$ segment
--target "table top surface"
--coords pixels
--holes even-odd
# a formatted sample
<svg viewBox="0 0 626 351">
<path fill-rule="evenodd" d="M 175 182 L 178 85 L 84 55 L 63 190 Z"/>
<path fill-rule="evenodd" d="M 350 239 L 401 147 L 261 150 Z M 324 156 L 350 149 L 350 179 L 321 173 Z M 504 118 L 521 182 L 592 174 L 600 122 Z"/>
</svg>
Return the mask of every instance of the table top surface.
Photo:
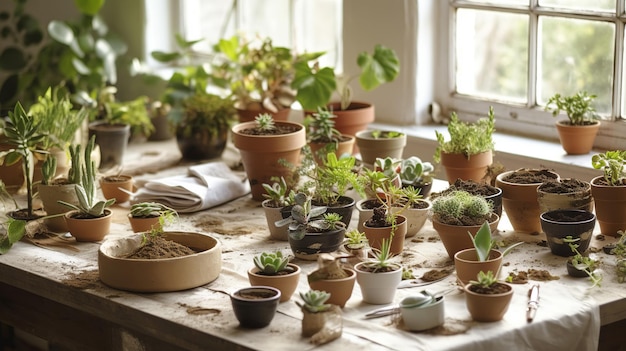
<svg viewBox="0 0 626 351">
<path fill-rule="evenodd" d="M 626 290 L 618 283 L 614 272 L 616 259 L 599 251 L 596 255 L 601 259 L 602 286 L 591 289 L 591 282 L 585 278 L 572 278 L 566 275 L 565 259 L 551 254 L 549 248 L 542 244 L 545 236 L 514 232 L 504 215 L 500 223 L 497 240 L 509 243 L 520 241 L 525 242 L 505 257 L 502 275 L 531 269 L 545 270 L 558 279 L 547 281 L 530 281 L 524 284 L 513 284 L 514 296 L 510 307 L 502 321 L 493 323 L 472 322 L 462 293 L 445 296 L 445 323 L 443 327 L 423 332 L 412 332 L 405 330 L 398 316 L 364 319 L 366 313 L 384 306 L 362 303 L 358 282 L 343 312 L 343 336 L 327 345 L 315 346 L 302 336 L 300 323 L 302 313 L 296 304 L 297 292 L 309 290 L 306 275 L 316 269 L 316 262 L 293 259 L 302 269 L 299 287 L 291 300 L 280 304 L 276 315 L 270 326 L 257 330 L 240 328 L 232 310 L 228 294 L 248 285 L 247 270 L 253 266 L 252 257 L 264 251 L 281 250 L 285 253 L 291 253 L 288 242 L 270 240 L 264 213 L 259 202 L 247 195 L 217 207 L 189 214 L 181 214 L 179 222 L 167 229 L 202 232 L 217 238 L 222 243 L 222 270 L 219 277 L 209 284 L 185 291 L 165 293 L 132 293 L 111 288 L 99 281 L 97 254 L 100 243 L 78 243 L 70 239 L 59 239 L 60 246 L 54 246 L 47 242 L 40 246 L 25 242 L 16 243 L 8 254 L 0 256 L 0 281 L 95 315 L 126 327 L 152 335 L 184 348 L 197 349 L 218 343 L 225 349 L 278 349 L 293 350 L 296 344 L 305 349 L 336 349 L 340 347 L 362 347 L 385 350 L 404 349 L 500 349 L 524 343 L 529 349 L 544 349 L 583 350 L 597 344 L 600 324 L 607 324 L 626 318 Z M 406 240 L 404 252 L 396 258 L 417 277 L 431 270 L 453 270 L 454 264 L 428 220 L 419 233 Z M 113 205 L 114 217 L 111 232 L 104 240 L 133 234 L 126 217 L 130 204 L 125 203 Z M 434 293 L 455 286 L 456 279 L 454 272 L 445 279 L 424 287 L 397 290 L 395 303 L 424 289 Z M 541 301 L 535 320 L 531 323 L 526 323 L 527 292 L 533 284 L 540 284 Z M 152 173 L 137 174 L 138 185 L 143 180 L 184 173 L 188 165 L 170 164 L 168 168 Z M 598 249 L 615 239 L 599 240 L 597 225 L 590 247 Z M 545 341 L 556 335 L 573 335 L 569 339 L 546 345 Z M 358 215 L 356 209 L 349 228 L 355 228 Z M 437 182 L 435 190 L 445 188 L 447 183 Z M 156 148 L 167 147 L 168 143 L 156 143 Z"/>
</svg>

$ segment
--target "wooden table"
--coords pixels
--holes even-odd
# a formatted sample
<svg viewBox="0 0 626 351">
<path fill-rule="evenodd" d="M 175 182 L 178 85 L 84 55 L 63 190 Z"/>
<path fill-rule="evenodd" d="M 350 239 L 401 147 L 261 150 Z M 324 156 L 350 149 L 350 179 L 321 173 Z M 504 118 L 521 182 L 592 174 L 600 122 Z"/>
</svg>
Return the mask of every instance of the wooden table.
<svg viewBox="0 0 626 351">
<path fill-rule="evenodd" d="M 270 241 L 262 207 L 248 195 L 212 209 L 182 216 L 176 229 L 199 231 L 215 236 L 224 244 L 222 272 L 217 280 L 207 285 L 181 292 L 145 294 L 122 291 L 108 287 L 99 281 L 97 270 L 98 243 L 70 243 L 65 247 L 41 247 L 25 242 L 18 242 L 7 255 L 0 256 L 0 321 L 46 339 L 61 349 L 90 350 L 255 350 L 312 350 L 362 349 L 372 350 L 419 349 L 494 349 L 506 342 L 521 343 L 525 336 L 543 343 L 544 334 L 558 335 L 556 345 L 547 345 L 549 350 L 570 349 L 565 339 L 593 340 L 590 345 L 597 344 L 599 324 L 611 329 L 626 319 L 626 290 L 615 281 L 613 257 L 601 254 L 604 279 L 602 287 L 590 290 L 588 279 L 574 279 L 566 276 L 563 258 L 551 255 L 548 248 L 539 246 L 543 236 L 513 233 L 505 217 L 499 225 L 501 239 L 510 242 L 524 240 L 524 244 L 505 259 L 504 274 L 529 268 L 544 269 L 561 279 L 541 283 L 542 304 L 533 323 L 525 323 L 526 294 L 531 284 L 516 285 L 512 304 L 502 323 L 473 323 L 465 308 L 463 294 L 446 296 L 446 330 L 417 333 L 405 331 L 397 318 L 363 319 L 364 313 L 380 307 L 362 303 L 358 283 L 344 310 L 344 330 L 341 338 L 323 346 L 314 346 L 301 336 L 301 313 L 295 303 L 297 296 L 282 304 L 270 326 L 257 330 L 241 329 L 233 314 L 228 294 L 238 288 L 249 285 L 245 271 L 252 266 L 252 257 L 262 251 L 279 250 L 290 254 L 288 242 Z M 399 259 L 418 276 L 431 269 L 444 269 L 454 267 L 429 222 L 415 237 L 407 239 L 405 251 Z M 126 216 L 129 204 L 114 205 L 114 223 L 109 237 L 132 235 Z M 421 290 L 438 291 L 455 285 L 455 277 L 451 276 L 426 288 L 398 289 L 396 301 Z M 298 291 L 309 290 L 305 275 L 315 269 L 315 262 L 294 260 L 303 270 Z M 600 348 L 615 349 L 609 334 L 603 331 Z M 175 167 L 164 172 L 144 176 L 148 178 L 178 171 Z M 594 239 L 591 245 L 597 248 L 609 242 Z M 455 327 L 466 331 L 453 335 L 443 335 L 443 332 L 453 333 Z M 350 227 L 355 227 L 358 214 L 355 210 Z"/>
</svg>

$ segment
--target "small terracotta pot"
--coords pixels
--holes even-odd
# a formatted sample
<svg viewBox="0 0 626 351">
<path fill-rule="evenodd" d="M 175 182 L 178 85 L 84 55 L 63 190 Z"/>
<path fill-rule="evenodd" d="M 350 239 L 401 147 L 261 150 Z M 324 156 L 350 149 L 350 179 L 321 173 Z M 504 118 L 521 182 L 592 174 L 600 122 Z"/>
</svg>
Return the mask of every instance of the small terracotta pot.
<svg viewBox="0 0 626 351">
<path fill-rule="evenodd" d="M 467 157 L 465 154 L 441 152 L 441 165 L 445 168 L 447 178 L 449 183 L 452 184 L 458 179 L 467 180 L 472 180 L 478 182 L 484 181 L 484 177 L 486 176 L 488 167 L 493 163 L 493 154 L 491 150 Z"/>
<path fill-rule="evenodd" d="M 134 233 L 142 232 L 146 232 L 150 231 L 159 224 L 159 216 L 149 217 L 132 217 L 129 213 L 128 219 L 132 229 Z"/>
<path fill-rule="evenodd" d="M 398 159 L 402 158 L 403 151 L 406 145 L 406 134 L 392 138 L 374 138 L 372 135 L 372 131 L 365 130 L 357 133 L 356 136 L 356 143 L 361 154 L 361 159 L 368 167 L 372 168 L 377 158 L 382 158 L 389 157 Z"/>
<path fill-rule="evenodd" d="M 591 184 L 597 219 L 602 234 L 615 237 L 619 237 L 618 231 L 626 229 L 626 186 L 617 186 L 603 185 L 598 183 L 604 176 L 599 176 L 592 179 Z"/>
<path fill-rule="evenodd" d="M 333 151 L 338 158 L 345 154 L 352 155 L 355 143 L 355 137 L 351 135 L 346 134 L 342 134 L 342 138 L 346 139 L 336 144 L 336 149 Z M 308 144 L 310 145 L 311 151 L 318 166 L 323 166 L 326 159 L 326 155 L 320 155 L 320 150 L 324 149 L 329 143 L 312 142 Z"/>
<path fill-rule="evenodd" d="M 102 240 L 109 233 L 112 219 L 112 212 L 106 208 L 105 212 L 105 216 L 102 217 L 86 219 L 76 218 L 75 217 L 79 212 L 75 210 L 67 212 L 65 215 L 66 224 L 69 232 L 78 242 L 93 242 Z"/>
<path fill-rule="evenodd" d="M 498 272 L 501 265 L 503 257 L 501 252 L 497 250 L 491 250 L 488 259 L 485 261 L 478 261 L 476 249 L 471 248 L 457 252 L 454 256 L 455 267 L 458 280 L 464 285 L 468 284 L 470 280 L 476 280 L 479 272 L 481 271 L 486 272 L 491 271 L 495 273 Z"/>
<path fill-rule="evenodd" d="M 474 246 L 472 241 L 468 235 L 468 231 L 474 237 L 482 225 L 470 226 L 462 226 L 445 224 L 438 221 L 432 221 L 433 228 L 437 231 L 446 250 L 450 258 L 454 259 L 455 254 L 460 251 L 466 249 L 473 248 Z M 495 214 L 493 214 L 493 220 L 489 222 L 490 231 L 494 232 L 497 228 L 500 218 Z"/>
<path fill-rule="evenodd" d="M 466 306 L 473 320 L 480 322 L 493 322 L 501 320 L 504 316 L 508 309 L 513 295 L 513 290 L 510 285 L 503 283 L 496 283 L 508 286 L 508 292 L 499 294 L 479 294 L 470 290 L 470 284 L 465 285 Z"/>
<path fill-rule="evenodd" d="M 596 121 L 597 123 L 590 125 L 577 126 L 569 125 L 569 120 L 555 122 L 560 141 L 563 148 L 568 154 L 573 155 L 588 154 L 592 149 L 597 134 L 601 125 L 600 121 Z"/>
<path fill-rule="evenodd" d="M 301 272 L 301 267 L 291 263 L 287 265 L 293 270 L 291 273 L 280 275 L 267 275 L 259 274 L 259 268 L 255 267 L 248 270 L 248 276 L 251 286 L 268 286 L 276 288 L 281 291 L 280 302 L 284 302 L 289 300 L 297 288 Z"/>
<path fill-rule="evenodd" d="M 391 253 L 397 255 L 402 253 L 404 245 L 408 224 L 407 218 L 402 215 L 398 215 L 396 221 L 397 223 L 393 238 L 391 240 L 391 247 L 390 249 Z M 380 249 L 383 239 L 390 238 L 392 228 L 391 226 L 385 227 L 370 227 L 364 223 L 363 226 L 365 235 L 371 248 Z"/>
<path fill-rule="evenodd" d="M 254 122 L 256 117 L 262 114 L 267 113 L 271 115 L 275 121 L 287 121 L 291 110 L 290 108 L 286 108 L 278 110 L 278 112 L 273 112 L 269 110 L 263 108 L 259 110 L 243 109 L 237 108 L 237 114 L 239 118 L 239 122 Z"/>
<path fill-rule="evenodd" d="M 336 305 L 343 308 L 348 300 L 349 300 L 352 294 L 356 278 L 356 272 L 351 269 L 344 268 L 344 271 L 350 275 L 348 277 L 339 279 L 327 279 L 323 280 L 309 281 L 309 285 L 312 290 L 326 291 L 326 292 L 330 293 L 330 297 L 327 301 L 327 303 Z"/>
<path fill-rule="evenodd" d="M 125 202 L 129 200 L 131 195 L 119 189 L 121 188 L 132 193 L 133 187 L 133 180 L 132 176 L 128 175 L 118 175 L 116 176 L 110 176 L 104 177 L 100 179 L 100 186 L 104 197 L 107 199 L 115 198 L 115 203 L 119 204 Z"/>
<path fill-rule="evenodd" d="M 279 303 L 281 293 L 278 289 L 266 286 L 253 286 L 240 289 L 231 294 L 230 297 L 234 313 L 241 326 L 247 328 L 262 328 L 268 326 L 274 317 Z"/>
</svg>

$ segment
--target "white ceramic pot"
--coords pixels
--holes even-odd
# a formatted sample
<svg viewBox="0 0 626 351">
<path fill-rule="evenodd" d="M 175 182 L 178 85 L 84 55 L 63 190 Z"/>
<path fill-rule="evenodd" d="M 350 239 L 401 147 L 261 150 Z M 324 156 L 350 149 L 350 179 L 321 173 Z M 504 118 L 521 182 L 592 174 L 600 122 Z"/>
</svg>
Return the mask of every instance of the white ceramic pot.
<svg viewBox="0 0 626 351">
<path fill-rule="evenodd" d="M 439 295 L 434 302 L 417 306 L 405 305 L 403 300 L 400 304 L 400 312 L 405 328 L 412 331 L 421 331 L 434 328 L 444 324 L 445 317 L 444 308 L 444 297 Z"/>
<path fill-rule="evenodd" d="M 402 278 L 402 270 L 401 266 L 397 265 L 397 269 L 391 272 L 376 272 L 376 273 L 365 271 L 362 268 L 365 262 L 359 262 L 354 268 L 357 273 L 357 281 L 360 286 L 363 300 L 363 302 L 371 304 L 385 304 L 392 303 L 395 297 L 396 289 Z"/>
</svg>

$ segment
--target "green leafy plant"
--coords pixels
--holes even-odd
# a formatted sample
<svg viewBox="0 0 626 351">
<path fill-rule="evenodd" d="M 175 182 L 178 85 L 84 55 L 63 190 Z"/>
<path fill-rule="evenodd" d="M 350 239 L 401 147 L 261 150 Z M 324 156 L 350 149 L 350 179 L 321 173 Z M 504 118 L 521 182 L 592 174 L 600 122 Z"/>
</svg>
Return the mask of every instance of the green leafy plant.
<svg viewBox="0 0 626 351">
<path fill-rule="evenodd" d="M 371 130 L 371 134 L 374 139 L 389 139 L 401 137 L 405 134 L 404 133 L 395 131 L 393 131 L 373 130 L 372 132 Z"/>
<path fill-rule="evenodd" d="M 341 216 L 335 213 L 330 213 L 326 214 L 327 206 L 311 206 L 311 197 L 303 193 L 297 193 L 294 198 L 295 202 L 292 208 L 290 216 L 281 220 L 276 221 L 275 224 L 278 228 L 289 224 L 289 236 L 294 240 L 301 240 L 309 230 L 318 232 L 331 231 L 338 229 L 345 228 L 345 224 L 341 220 Z"/>
<path fill-rule="evenodd" d="M 231 125 L 237 120 L 236 115 L 236 111 L 232 100 L 228 98 L 223 98 L 217 95 L 204 93 L 199 92 L 183 100 L 182 105 L 183 113 L 179 119 L 171 118 L 177 127 L 177 135 L 185 137 L 189 137 L 201 131 L 206 131 L 214 137 L 230 129 Z"/>
<path fill-rule="evenodd" d="M 78 205 L 77 205 L 60 200 L 58 202 L 72 209 L 80 212 L 85 218 L 96 218 L 101 217 L 105 214 L 105 209 L 111 206 L 115 202 L 114 198 L 103 201 L 97 201 L 96 172 L 95 163 L 91 159 L 91 154 L 95 145 L 95 136 L 92 136 L 89 141 L 85 149 L 84 156 L 84 161 L 82 165 L 81 174 L 82 176 L 80 184 L 75 184 L 75 190 L 78 200 Z"/>
<path fill-rule="evenodd" d="M 307 129 L 307 135 L 309 142 L 316 142 L 333 143 L 337 144 L 341 139 L 341 134 L 338 130 L 334 128 L 335 122 L 333 119 L 337 117 L 330 111 L 323 107 L 318 107 L 317 112 L 307 116 L 304 121 L 304 124 Z"/>
<path fill-rule="evenodd" d="M 438 145 L 433 156 L 434 161 L 439 163 L 441 159 L 441 152 L 463 154 L 467 157 L 494 149 L 494 144 L 492 136 L 495 129 L 495 117 L 493 107 L 490 107 L 487 119 L 483 117 L 479 119 L 474 123 L 470 123 L 459 120 L 457 114 L 453 112 L 447 127 L 448 132 L 450 136 L 450 140 L 446 141 L 442 133 L 435 131 L 438 143 Z"/>
<path fill-rule="evenodd" d="M 164 217 L 166 222 L 169 223 L 176 221 L 178 217 L 177 211 L 163 204 L 156 202 L 139 202 L 131 205 L 129 213 L 133 218 L 145 218 L 160 217 Z"/>
<path fill-rule="evenodd" d="M 391 82 L 399 75 L 400 63 L 395 51 L 382 45 L 375 45 L 373 53 L 363 52 L 359 54 L 356 61 L 358 66 L 361 70 L 358 75 L 336 75 L 333 69 L 328 67 L 321 67 L 316 63 L 311 64 L 307 61 L 300 61 L 295 63 L 295 77 L 291 87 L 297 90 L 296 98 L 304 110 L 314 111 L 319 107 L 324 107 L 328 105 L 334 90 L 339 94 L 342 110 L 347 109 L 352 99 L 353 90 L 350 84 L 354 78 L 358 78 L 360 86 L 366 91 L 370 91 L 385 83 Z"/>
<path fill-rule="evenodd" d="M 7 119 L 2 120 L 3 132 L 7 142 L 12 148 L 6 151 L 0 152 L 0 164 L 11 165 L 21 161 L 23 174 L 26 182 L 27 201 L 26 214 L 29 218 L 33 218 L 33 202 L 34 192 L 33 188 L 34 168 L 35 160 L 37 156 L 42 157 L 44 152 L 38 148 L 46 136 L 45 134 L 39 132 L 39 123 L 26 113 L 20 102 L 18 102 L 13 111 L 9 111 L 9 115 Z"/>
<path fill-rule="evenodd" d="M 610 253 L 616 256 L 616 273 L 619 283 L 623 283 L 626 279 L 626 231 L 621 230 L 617 233 L 621 235 L 616 242 L 614 248 L 612 248 Z"/>
<path fill-rule="evenodd" d="M 26 230 L 26 220 L 17 220 L 9 217 L 3 225 L 5 227 L 6 233 L 3 237 L 0 237 L 0 254 L 6 254 L 11 248 L 15 243 L 22 239 L 25 234 Z"/>
<path fill-rule="evenodd" d="M 324 312 L 329 310 L 333 306 L 325 302 L 330 298 L 330 294 L 326 291 L 310 290 L 306 292 L 299 292 L 300 296 L 304 303 L 296 302 L 300 308 L 309 312 L 313 313 Z"/>
<path fill-rule="evenodd" d="M 282 271 L 285 271 L 289 262 L 289 257 L 283 255 L 281 251 L 277 251 L 273 253 L 271 252 L 264 252 L 253 258 L 253 261 L 255 265 L 263 274 L 268 275 L 275 275 Z"/>
<path fill-rule="evenodd" d="M 581 240 L 578 238 L 574 238 L 569 235 L 563 238 L 563 242 L 568 243 L 571 250 L 574 254 L 570 259 L 572 265 L 577 269 L 585 272 L 589 277 L 593 284 L 592 287 L 601 286 L 602 275 L 596 272 L 596 269 L 598 265 L 598 261 L 593 259 L 588 256 L 583 256 L 578 250 L 579 244 L 576 243 Z"/>
<path fill-rule="evenodd" d="M 553 114 L 554 117 L 558 116 L 562 110 L 565 112 L 569 120 L 569 125 L 585 125 L 598 123 L 596 121 L 600 116 L 596 113 L 594 108 L 592 105 L 593 101 L 596 97 L 596 95 L 589 95 L 586 91 L 581 91 L 571 96 L 564 96 L 558 93 L 553 96 L 547 101 L 545 109 Z"/>
<path fill-rule="evenodd" d="M 419 157 L 415 156 L 410 157 L 402 160 L 401 166 L 400 177 L 403 185 L 416 185 L 422 183 L 427 183 L 432 181 L 431 172 L 435 171 L 433 165 L 429 162 L 423 162 Z"/>
<path fill-rule="evenodd" d="M 488 288 L 492 286 L 498 282 L 496 275 L 493 271 L 487 271 L 486 273 L 482 271 L 480 271 L 477 276 L 477 280 L 470 280 L 469 284 L 472 285 L 477 286 L 481 288 Z"/>
<path fill-rule="evenodd" d="M 363 248 L 367 245 L 368 241 L 367 236 L 366 238 L 365 233 L 360 231 L 356 229 L 352 229 L 347 231 L 345 235 L 344 245 L 350 249 L 359 249 Z"/>
<path fill-rule="evenodd" d="M 611 151 L 607 151 L 604 153 L 596 154 L 592 156 L 592 165 L 595 169 L 599 169 L 603 170 L 605 180 L 609 185 L 614 186 L 624 185 L 625 183 L 626 174 L 624 171 L 624 166 L 626 162 L 626 151 L 622 150 L 615 150 Z"/>
</svg>

